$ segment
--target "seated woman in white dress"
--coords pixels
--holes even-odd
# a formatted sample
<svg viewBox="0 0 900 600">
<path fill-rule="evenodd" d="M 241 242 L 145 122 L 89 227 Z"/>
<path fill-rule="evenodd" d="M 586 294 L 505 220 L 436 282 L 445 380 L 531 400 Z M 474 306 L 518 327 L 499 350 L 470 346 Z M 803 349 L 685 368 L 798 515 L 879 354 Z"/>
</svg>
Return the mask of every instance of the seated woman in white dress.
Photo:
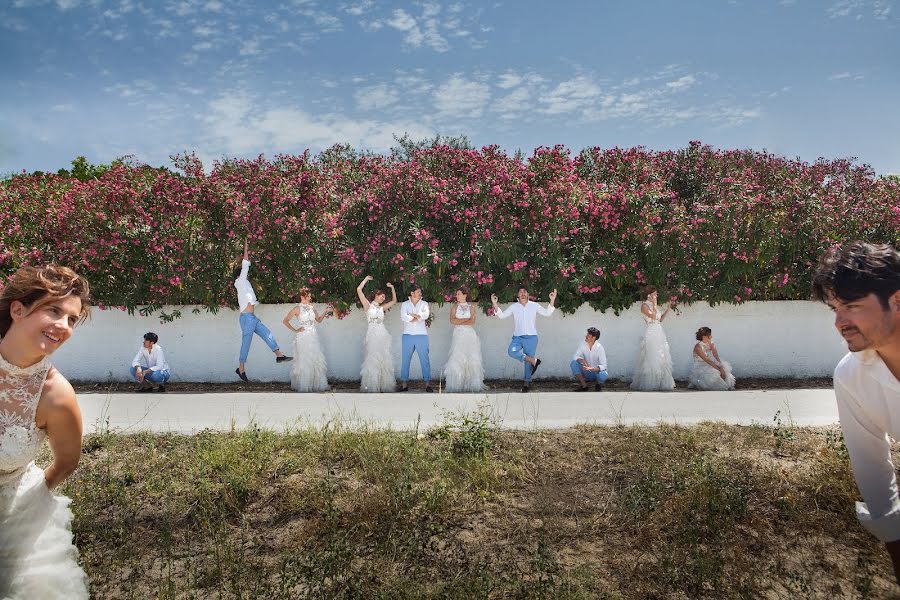
<svg viewBox="0 0 900 600">
<path fill-rule="evenodd" d="M 72 541 L 70 499 L 50 492 L 71 474 L 79 463 L 82 441 L 82 420 L 73 387 L 48 361 L 48 357 L 71 337 L 74 328 L 89 312 L 89 287 L 87 281 L 68 268 L 51 265 L 20 268 L 5 285 L 0 294 L 0 461 L 0 599 L 88 600 L 87 578 L 77 562 L 78 552 Z M 53 462 L 45 469 L 38 468 L 34 462 L 45 441 L 49 441 Z"/>
<path fill-rule="evenodd" d="M 697 342 L 693 351 L 693 358 L 688 387 L 701 390 L 715 390 L 722 391 L 735 389 L 736 381 L 732 373 L 730 364 L 720 359 L 716 346 L 712 341 L 712 333 L 710 327 L 701 327 L 696 333 Z"/>
<path fill-rule="evenodd" d="M 291 387 L 298 392 L 323 392 L 329 389 L 327 377 L 327 366 L 315 325 L 331 314 L 330 308 L 319 314 L 311 303 L 312 298 L 310 289 L 305 287 L 299 290 L 300 303 L 292 309 L 283 320 L 283 324 L 295 333 L 294 344 L 294 359 L 291 374 Z M 291 322 L 294 318 L 298 320 L 298 326 L 294 327 Z"/>
<path fill-rule="evenodd" d="M 361 391 L 374 393 L 387 392 L 394 392 L 396 385 L 395 374 L 392 351 L 392 339 L 384 324 L 385 312 L 397 303 L 396 291 L 392 283 L 386 284 L 392 293 L 392 299 L 385 304 L 386 296 L 382 290 L 376 290 L 372 296 L 371 302 L 366 296 L 363 291 L 365 284 L 372 280 L 372 276 L 366 276 L 357 288 L 357 296 L 365 311 L 368 325 L 364 345 L 364 356 L 361 368 Z"/>
<path fill-rule="evenodd" d="M 470 291 L 468 287 L 462 286 L 455 292 L 456 302 L 452 307 L 450 313 L 450 321 L 453 328 L 449 358 L 444 370 L 446 382 L 445 388 L 447 392 L 476 392 L 484 390 L 484 371 L 479 337 L 473 327 L 476 318 L 474 309 L 467 301 Z"/>
<path fill-rule="evenodd" d="M 668 306 L 664 312 L 660 312 L 657 303 L 658 293 L 656 287 L 648 286 L 644 291 L 645 300 L 641 306 L 641 311 L 646 327 L 641 343 L 633 377 L 630 385 L 631 389 L 647 391 L 666 391 L 674 389 L 675 385 L 672 373 L 672 362 L 668 343 L 661 323 L 671 311 L 672 303 Z"/>
</svg>

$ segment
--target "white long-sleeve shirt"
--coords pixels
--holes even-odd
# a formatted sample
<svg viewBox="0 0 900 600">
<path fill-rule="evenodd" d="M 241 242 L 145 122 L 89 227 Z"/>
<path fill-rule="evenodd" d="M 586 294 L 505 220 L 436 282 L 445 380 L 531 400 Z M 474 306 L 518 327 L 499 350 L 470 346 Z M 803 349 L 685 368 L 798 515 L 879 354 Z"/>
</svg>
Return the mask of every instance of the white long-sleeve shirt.
<svg viewBox="0 0 900 600">
<path fill-rule="evenodd" d="M 257 305 L 258 301 L 252 286 L 247 278 L 249 269 L 251 262 L 245 259 L 242 262 L 242 267 L 239 275 L 234 284 L 237 291 L 239 304 L 241 313 L 245 310 L 248 305 Z"/>
<path fill-rule="evenodd" d="M 538 303 L 529 300 L 524 306 L 521 302 L 516 302 L 511 305 L 504 311 L 498 307 L 495 311 L 495 315 L 501 319 L 503 319 L 513 316 L 515 323 L 513 336 L 537 335 L 536 322 L 536 315 L 548 316 L 552 315 L 555 310 L 555 306 L 549 305 L 545 308 Z"/>
<path fill-rule="evenodd" d="M 404 324 L 403 335 L 427 335 L 427 327 L 424 321 L 430 316 L 430 311 L 428 303 L 423 300 L 419 300 L 415 305 L 408 300 L 402 303 L 400 311 L 400 317 Z M 413 314 L 420 317 L 418 321 L 412 321 Z"/>
<path fill-rule="evenodd" d="M 865 502 L 856 502 L 857 517 L 865 528 L 882 541 L 889 542 L 900 539 L 900 499 L 894 465 L 891 458 L 891 438 L 900 439 L 900 383 L 875 351 L 869 350 L 857 353 L 849 353 L 840 362 L 834 371 L 834 386 L 840 421 L 855 480 Z"/>
<path fill-rule="evenodd" d="M 132 367 L 139 366 L 150 371 L 169 370 L 169 366 L 165 358 L 164 352 L 159 344 L 154 344 L 150 352 L 142 345 L 135 356 L 132 362 Z"/>
<path fill-rule="evenodd" d="M 573 360 L 585 359 L 589 367 L 594 368 L 600 367 L 600 371 L 607 370 L 607 359 L 605 350 L 598 340 L 594 342 L 593 347 L 589 347 L 586 341 L 582 341 L 580 345 L 573 356 Z"/>
</svg>

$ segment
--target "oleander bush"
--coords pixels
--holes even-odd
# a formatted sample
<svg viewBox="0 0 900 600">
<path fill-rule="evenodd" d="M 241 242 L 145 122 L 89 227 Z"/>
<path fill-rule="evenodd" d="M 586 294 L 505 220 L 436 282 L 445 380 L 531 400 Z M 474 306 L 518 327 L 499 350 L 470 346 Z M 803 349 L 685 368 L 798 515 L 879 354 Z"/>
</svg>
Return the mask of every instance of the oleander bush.
<svg viewBox="0 0 900 600">
<path fill-rule="evenodd" d="M 199 304 L 214 309 L 235 303 L 231 273 L 247 237 L 254 262 L 250 275 L 264 303 L 291 302 L 299 286 L 310 285 L 319 301 L 354 302 L 356 284 L 366 274 L 374 275 L 373 289 L 391 280 L 400 290 L 413 280 L 424 288 L 426 299 L 445 302 L 460 284 L 472 285 L 474 299 L 487 307 L 491 291 L 510 301 L 518 284 L 525 281 L 539 300 L 558 287 L 558 306 L 568 313 L 585 302 L 597 309 L 628 307 L 644 284 L 652 283 L 684 302 L 703 300 L 713 303 L 807 298 L 812 269 L 825 248 L 854 238 L 898 244 L 900 240 L 900 181 L 848 160 L 820 160 L 812 164 L 751 150 L 720 151 L 696 142 L 681 150 L 657 152 L 641 148 L 585 149 L 575 157 L 565 147 L 539 148 L 529 157 L 510 155 L 493 145 L 476 150 L 454 139 L 415 144 L 404 139 L 390 155 L 372 155 L 339 145 L 321 153 L 216 162 L 208 173 L 194 154 L 175 156 L 172 169 L 151 167 L 127 159 L 97 167 L 77 158 L 71 172 L 19 174 L 0 182 L 0 273 L 8 275 L 24 264 L 57 260 L 86 274 L 101 305 L 128 307 Z"/>
</svg>

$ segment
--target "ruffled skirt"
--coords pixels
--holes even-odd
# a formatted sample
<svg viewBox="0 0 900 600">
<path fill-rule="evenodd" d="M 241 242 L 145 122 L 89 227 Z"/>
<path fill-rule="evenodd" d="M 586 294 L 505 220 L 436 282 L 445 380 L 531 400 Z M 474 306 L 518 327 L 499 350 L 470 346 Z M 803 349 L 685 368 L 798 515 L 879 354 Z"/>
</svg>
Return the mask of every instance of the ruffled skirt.
<svg viewBox="0 0 900 600">
<path fill-rule="evenodd" d="M 73 543 L 71 528 L 72 513 L 69 508 L 70 501 L 67 497 L 53 494 L 47 488 L 42 470 L 31 463 L 20 477 L 0 483 L 0 598 L 7 600 L 84 600 L 88 599 L 87 578 L 77 561 L 78 552 Z"/>
<path fill-rule="evenodd" d="M 484 390 L 484 371 L 479 338 L 473 327 L 466 325 L 461 325 L 453 328 L 449 357 L 443 373 L 446 381 L 445 388 L 446 392 L 478 392 Z"/>
<path fill-rule="evenodd" d="M 640 348 L 633 377 L 630 385 L 631 389 L 646 391 L 666 391 L 674 389 L 675 385 L 672 373 L 672 362 L 668 343 L 662 326 L 658 323 L 652 323 L 647 326 Z"/>
<path fill-rule="evenodd" d="M 295 335 L 294 342 L 294 358 L 291 373 L 291 387 L 298 392 L 321 392 L 329 390 L 329 386 L 327 378 L 327 365 L 321 347 L 318 335 L 315 329 L 308 329 Z"/>
<path fill-rule="evenodd" d="M 715 369 L 704 361 L 694 359 L 689 377 L 689 388 L 713 391 L 720 391 L 733 390 L 736 384 L 736 380 L 732 373 L 731 365 L 725 361 L 721 363 L 726 373 L 726 379 L 723 380 L 718 370 Z"/>
<path fill-rule="evenodd" d="M 364 357 L 361 369 L 361 391 L 374 393 L 394 391 L 396 386 L 393 358 L 391 352 L 391 336 L 383 323 L 371 323 L 368 327 L 364 343 Z"/>
</svg>

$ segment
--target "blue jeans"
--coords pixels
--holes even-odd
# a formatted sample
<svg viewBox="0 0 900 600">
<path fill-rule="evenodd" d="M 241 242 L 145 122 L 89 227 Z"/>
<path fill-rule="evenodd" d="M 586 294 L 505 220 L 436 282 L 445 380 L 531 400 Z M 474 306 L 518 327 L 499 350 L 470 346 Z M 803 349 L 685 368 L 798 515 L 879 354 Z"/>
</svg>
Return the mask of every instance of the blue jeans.
<svg viewBox="0 0 900 600">
<path fill-rule="evenodd" d="M 429 383 L 431 376 L 429 350 L 429 340 L 427 335 L 416 335 L 404 334 L 402 337 L 402 360 L 400 381 L 405 382 L 409 380 L 409 370 L 413 352 L 418 354 L 423 380 Z"/>
<path fill-rule="evenodd" d="M 254 333 L 262 338 L 267 344 L 273 352 L 279 351 L 279 347 L 274 336 L 268 328 L 252 313 L 240 313 L 240 324 L 242 335 L 242 340 L 239 359 L 240 363 L 246 363 L 252 339 Z"/>
<path fill-rule="evenodd" d="M 510 344 L 508 348 L 508 355 L 511 357 L 524 363 L 524 382 L 530 382 L 533 372 L 533 366 L 524 360 L 526 355 L 534 358 L 538 342 L 538 336 L 534 335 L 526 335 L 524 336 L 513 336 Z"/>
<path fill-rule="evenodd" d="M 607 369 L 599 372 L 587 371 L 577 360 L 573 360 L 570 364 L 572 373 L 576 376 L 580 374 L 584 377 L 585 381 L 594 381 L 601 384 L 603 384 L 609 377 Z"/>
<path fill-rule="evenodd" d="M 144 376 L 144 380 L 153 384 L 162 385 L 166 383 L 170 378 L 170 374 L 168 370 L 147 371 L 143 366 Z M 137 382 L 137 374 L 136 376 L 137 366 L 132 366 L 130 370 L 132 376 Z"/>
</svg>

